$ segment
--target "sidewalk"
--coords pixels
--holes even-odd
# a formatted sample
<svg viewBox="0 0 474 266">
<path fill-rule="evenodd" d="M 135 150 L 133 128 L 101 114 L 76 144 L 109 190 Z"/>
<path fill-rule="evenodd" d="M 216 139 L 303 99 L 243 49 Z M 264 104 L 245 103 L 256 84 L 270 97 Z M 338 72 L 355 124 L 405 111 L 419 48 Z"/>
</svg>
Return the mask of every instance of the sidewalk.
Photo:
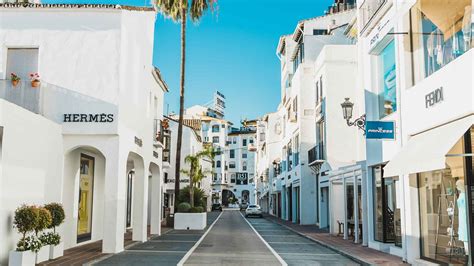
<svg viewBox="0 0 474 266">
<path fill-rule="evenodd" d="M 332 236 L 325 230 L 318 229 L 316 225 L 299 225 L 281 219 L 271 215 L 264 215 L 265 218 L 273 222 L 284 226 L 297 233 L 339 253 L 367 265 L 409 265 L 404 263 L 401 258 L 389 254 L 356 244 L 350 240 L 345 240 L 341 237 Z"/>
</svg>

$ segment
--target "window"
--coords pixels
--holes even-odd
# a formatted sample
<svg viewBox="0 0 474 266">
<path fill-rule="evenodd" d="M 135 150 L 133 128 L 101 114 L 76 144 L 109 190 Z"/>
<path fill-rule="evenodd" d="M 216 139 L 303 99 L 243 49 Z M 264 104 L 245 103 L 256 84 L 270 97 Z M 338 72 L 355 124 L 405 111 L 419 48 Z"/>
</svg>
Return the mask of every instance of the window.
<svg viewBox="0 0 474 266">
<path fill-rule="evenodd" d="M 213 143 L 219 143 L 219 137 L 218 136 L 214 136 L 213 139 Z"/>
<path fill-rule="evenodd" d="M 295 98 L 293 100 L 292 110 L 293 110 L 295 120 L 297 120 L 297 116 L 298 104 L 297 105 L 298 101 L 297 96 L 295 96 Z"/>
<path fill-rule="evenodd" d="M 468 154 L 472 153 L 472 147 L 466 145 L 462 137 L 450 151 L 446 157 L 446 168 L 444 169 L 420 173 L 417 176 L 418 183 L 420 227 L 421 243 L 421 256 L 435 261 L 440 264 L 453 265 L 467 265 L 470 253 L 469 246 L 470 239 L 469 230 L 473 226 L 469 222 L 469 217 L 473 211 L 469 209 L 469 202 L 471 201 L 468 196 L 469 192 L 473 189 L 468 179 L 473 175 L 466 176 L 466 174 L 472 173 L 472 156 L 467 157 L 463 157 L 462 154 Z M 473 136 L 474 130 L 472 128 L 470 136 Z M 451 240 L 452 246 L 447 245 Z M 471 139 L 471 145 L 474 145 Z"/>
<path fill-rule="evenodd" d="M 225 124 L 223 124 L 222 123 L 221 128 L 225 129 Z"/>
<path fill-rule="evenodd" d="M 217 180 L 217 175 L 215 172 L 213 175 L 213 181 L 216 182 Z"/>
<path fill-rule="evenodd" d="M 296 167 L 299 163 L 299 135 L 296 135 L 294 139 L 294 151 L 295 151 L 293 155 L 294 164 Z"/>
<path fill-rule="evenodd" d="M 215 132 L 213 133 L 218 132 L 220 131 L 220 129 L 219 125 L 213 125 L 212 128 L 212 132 Z"/>
<path fill-rule="evenodd" d="M 397 98 L 396 73 L 395 50 L 395 42 L 392 40 L 383 50 L 379 56 L 379 76 L 379 117 L 382 118 L 392 113 L 397 111 Z"/>
<path fill-rule="evenodd" d="M 247 171 L 247 162 L 243 161 L 245 162 L 242 162 L 242 169 L 243 171 Z"/>
<path fill-rule="evenodd" d="M 321 77 L 320 75 L 319 80 L 316 81 L 316 105 L 317 105 L 322 102 L 323 96 L 323 86 L 322 75 Z"/>
<path fill-rule="evenodd" d="M 229 168 L 234 169 L 235 169 L 235 162 L 229 162 Z"/>
<path fill-rule="evenodd" d="M 295 58 L 293 62 L 294 71 L 296 72 L 297 69 L 300 64 L 304 62 L 304 43 L 300 43 L 297 48 L 298 50 Z"/>
<path fill-rule="evenodd" d="M 287 150 L 287 167 L 288 171 L 291 171 L 292 169 L 292 142 L 290 141 L 287 147 L 288 147 Z"/>
<path fill-rule="evenodd" d="M 253 138 L 249 138 L 249 143 L 252 144 L 254 143 L 254 139 Z"/>
<path fill-rule="evenodd" d="M 235 150 L 232 149 L 228 152 L 230 152 L 230 158 L 235 158 Z"/>
<path fill-rule="evenodd" d="M 235 174 L 231 174 L 231 183 L 236 183 L 236 175 Z"/>
<path fill-rule="evenodd" d="M 216 162 L 216 168 L 221 168 L 221 161 L 219 160 L 217 161 Z"/>
<path fill-rule="evenodd" d="M 421 80 L 429 76 L 460 56 L 473 47 L 472 38 L 471 1 L 465 0 L 455 1 L 456 4 L 452 4 L 452 1 L 446 0 L 437 1 L 436 6 L 426 0 L 418 0 L 412 10 L 413 51 L 414 57 L 415 69 L 420 71 L 415 75 L 418 76 L 417 81 Z"/>
<path fill-rule="evenodd" d="M 235 144 L 237 143 L 237 141 L 236 137 L 233 137 L 233 142 L 232 140 L 233 144 Z"/>
<path fill-rule="evenodd" d="M 247 146 L 247 139 L 243 138 L 245 139 L 242 139 L 242 146 L 245 146 L 243 147 Z"/>
<path fill-rule="evenodd" d="M 242 158 L 245 158 L 243 159 L 247 158 L 247 153 L 242 153 Z"/>
<path fill-rule="evenodd" d="M 394 243 L 398 246 L 402 246 L 401 237 L 401 219 L 400 208 L 398 208 L 396 198 L 396 187 L 398 183 L 398 178 L 383 178 L 383 173 L 382 166 L 377 166 L 373 168 L 374 190 L 374 240 L 386 243 Z"/>
<path fill-rule="evenodd" d="M 324 29 L 313 29 L 313 35 L 328 35 L 328 30 Z"/>
<path fill-rule="evenodd" d="M 38 57 L 39 49 L 35 48 L 7 48 L 6 72 L 9 78 L 10 73 L 14 73 L 20 77 L 22 81 L 26 84 L 29 77 L 30 73 L 34 73 L 38 72 Z"/>
</svg>

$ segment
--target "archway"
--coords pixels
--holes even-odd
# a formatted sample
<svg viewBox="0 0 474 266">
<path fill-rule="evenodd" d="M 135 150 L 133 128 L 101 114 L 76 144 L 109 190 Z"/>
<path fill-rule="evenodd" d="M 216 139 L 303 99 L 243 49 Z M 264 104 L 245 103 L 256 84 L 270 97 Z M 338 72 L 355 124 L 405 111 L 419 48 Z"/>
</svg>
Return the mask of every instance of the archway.
<svg viewBox="0 0 474 266">
<path fill-rule="evenodd" d="M 249 203 L 250 198 L 250 194 L 249 190 L 243 190 L 241 193 L 241 201 L 247 203 Z"/>
<path fill-rule="evenodd" d="M 97 148 L 90 146 L 76 146 L 65 153 L 64 160 L 63 204 L 66 217 L 63 227 L 65 248 L 69 248 L 75 246 L 80 243 L 99 240 L 103 238 L 104 211 L 105 171 L 106 159 L 103 153 Z"/>
<path fill-rule="evenodd" d="M 229 190 L 225 189 L 223 189 L 222 192 L 222 205 L 224 206 L 228 206 L 231 198 L 236 198 L 233 192 Z"/>
<path fill-rule="evenodd" d="M 126 180 L 129 181 L 131 178 L 131 195 L 132 193 L 131 202 L 131 207 L 129 210 L 125 205 L 125 222 L 127 217 L 131 217 L 132 239 L 134 241 L 139 241 L 143 242 L 147 240 L 147 221 L 148 199 L 148 171 L 145 172 L 143 157 L 135 153 L 130 152 L 127 158 L 126 172 L 127 176 Z M 128 185 L 126 187 L 127 190 Z"/>
</svg>

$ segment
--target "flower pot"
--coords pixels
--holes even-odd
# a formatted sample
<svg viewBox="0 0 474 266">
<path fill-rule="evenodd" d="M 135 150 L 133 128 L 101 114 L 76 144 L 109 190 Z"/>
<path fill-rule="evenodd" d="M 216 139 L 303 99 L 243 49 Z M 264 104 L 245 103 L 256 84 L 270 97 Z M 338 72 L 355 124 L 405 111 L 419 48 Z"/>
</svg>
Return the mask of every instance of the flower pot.
<svg viewBox="0 0 474 266">
<path fill-rule="evenodd" d="M 60 257 L 63 256 L 64 252 L 64 246 L 63 242 L 60 242 L 59 244 L 55 246 L 51 245 L 50 244 L 50 248 L 49 259 L 55 259 Z"/>
<path fill-rule="evenodd" d="M 38 80 L 34 81 L 31 81 L 31 86 L 35 88 L 39 87 L 40 85 L 40 81 L 36 81 Z"/>
<path fill-rule="evenodd" d="M 36 262 L 37 264 L 45 261 L 49 260 L 50 252 L 50 245 L 46 245 L 42 247 L 41 248 L 36 254 Z"/>
<path fill-rule="evenodd" d="M 34 252 L 30 251 L 21 251 L 23 252 L 17 251 L 10 251 L 9 256 L 8 265 L 11 266 L 31 266 L 35 265 L 35 259 L 36 255 Z"/>
<path fill-rule="evenodd" d="M 15 87 L 19 84 L 20 80 L 11 80 L 11 84 Z"/>
</svg>

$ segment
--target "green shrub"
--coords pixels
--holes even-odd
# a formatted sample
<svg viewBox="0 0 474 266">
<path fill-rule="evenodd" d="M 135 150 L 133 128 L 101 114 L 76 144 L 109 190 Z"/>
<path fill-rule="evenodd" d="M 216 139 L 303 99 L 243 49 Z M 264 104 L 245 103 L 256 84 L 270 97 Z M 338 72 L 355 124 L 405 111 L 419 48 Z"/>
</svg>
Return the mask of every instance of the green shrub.
<svg viewBox="0 0 474 266">
<path fill-rule="evenodd" d="M 197 206 L 190 208 L 189 212 L 192 213 L 202 213 L 204 212 L 204 208 L 201 206 Z"/>
<path fill-rule="evenodd" d="M 46 209 L 50 212 L 52 219 L 51 225 L 47 228 L 52 228 L 54 232 L 56 231 L 55 228 L 63 223 L 65 218 L 65 214 L 64 209 L 62 205 L 58 203 L 49 203 L 51 204 L 47 204 L 43 207 Z"/>
<path fill-rule="evenodd" d="M 59 234 L 54 232 L 46 232 L 48 233 L 43 233 L 39 238 L 40 242 L 41 240 L 42 245 L 51 245 L 55 246 L 59 244 L 61 240 L 61 238 Z"/>
<path fill-rule="evenodd" d="M 38 217 L 36 221 L 35 227 L 34 230 L 37 237 L 39 235 L 37 234 L 45 229 L 50 228 L 50 227 L 52 223 L 52 218 L 51 214 L 46 208 L 40 207 L 36 207 L 38 211 Z"/>
<path fill-rule="evenodd" d="M 197 206 L 205 206 L 206 202 L 205 194 L 203 190 L 196 187 L 194 189 L 194 205 Z M 189 191 L 189 186 L 186 187 L 180 190 L 178 200 L 179 204 L 181 202 L 185 202 L 189 203 L 190 202 Z"/>
<path fill-rule="evenodd" d="M 26 238 L 26 234 L 35 230 L 38 218 L 38 210 L 35 206 L 31 206 L 23 205 L 21 206 L 15 210 L 15 213 L 13 223 L 18 232 L 22 234 L 22 239 L 20 240 L 26 241 L 25 238 Z"/>
<path fill-rule="evenodd" d="M 189 203 L 185 202 L 180 202 L 182 203 L 178 204 L 178 208 L 177 206 L 178 212 L 183 213 L 187 213 L 191 209 L 191 205 Z"/>
</svg>

